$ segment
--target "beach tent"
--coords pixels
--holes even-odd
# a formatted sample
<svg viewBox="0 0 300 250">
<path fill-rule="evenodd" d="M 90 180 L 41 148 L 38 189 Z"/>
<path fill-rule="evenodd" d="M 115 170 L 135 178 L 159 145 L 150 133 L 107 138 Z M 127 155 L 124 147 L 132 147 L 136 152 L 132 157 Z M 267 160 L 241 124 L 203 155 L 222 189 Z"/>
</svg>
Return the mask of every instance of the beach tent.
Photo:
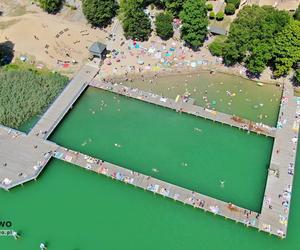
<svg viewBox="0 0 300 250">
<path fill-rule="evenodd" d="M 94 42 L 89 49 L 89 51 L 92 57 L 97 57 L 103 59 L 105 58 L 106 50 L 106 45 L 102 43 L 98 42 Z"/>
</svg>

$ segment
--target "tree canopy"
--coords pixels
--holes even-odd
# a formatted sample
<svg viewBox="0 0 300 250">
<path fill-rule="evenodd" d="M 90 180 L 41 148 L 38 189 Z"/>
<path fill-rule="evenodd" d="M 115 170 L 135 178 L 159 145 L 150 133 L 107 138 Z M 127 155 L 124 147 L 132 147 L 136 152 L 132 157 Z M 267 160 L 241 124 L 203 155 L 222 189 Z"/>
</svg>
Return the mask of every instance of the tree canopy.
<svg viewBox="0 0 300 250">
<path fill-rule="evenodd" d="M 82 8 L 84 14 L 87 19 L 93 26 L 97 26 L 101 27 L 105 26 L 111 22 L 111 20 L 116 14 L 118 7 L 118 3 L 114 0 L 83 0 Z"/>
<path fill-rule="evenodd" d="M 120 15 L 123 27 L 125 37 L 130 39 L 134 39 L 142 41 L 148 39 L 151 33 L 151 23 L 149 18 L 143 9 L 144 5 L 143 4 L 143 0 L 121 0 L 120 9 Z"/>
<path fill-rule="evenodd" d="M 49 13 L 55 13 L 59 11 L 63 3 L 63 0 L 39 0 L 40 7 L 45 11 Z"/>
<path fill-rule="evenodd" d="M 300 21 L 293 21 L 285 27 L 275 38 L 275 43 L 273 56 L 274 60 L 274 75 L 279 76 L 287 74 L 294 65 L 298 62 L 300 62 Z"/>
<path fill-rule="evenodd" d="M 155 26 L 156 24 L 156 31 L 157 35 L 161 37 L 162 39 L 166 40 L 172 37 L 174 33 L 172 24 L 173 18 L 171 14 L 169 13 L 159 13 L 156 17 Z"/>
<path fill-rule="evenodd" d="M 174 17 L 179 17 L 179 15 L 183 8 L 183 6 L 186 0 L 164 0 L 166 8 L 167 11 L 171 13 Z"/>
<path fill-rule="evenodd" d="M 223 60 L 226 65 L 233 65 L 238 62 L 245 62 L 246 66 L 250 73 L 258 75 L 264 70 L 267 65 L 274 63 L 280 54 L 283 56 L 285 46 L 290 46 L 287 44 L 287 40 L 280 44 L 278 36 L 282 36 L 282 32 L 288 32 L 286 29 L 291 21 L 289 13 L 285 11 L 280 11 L 273 8 L 265 6 L 261 7 L 254 5 L 244 7 L 239 13 L 237 17 L 231 25 L 228 38 L 224 43 L 222 51 Z M 283 69 L 279 72 L 285 72 Z"/>
<path fill-rule="evenodd" d="M 183 6 L 183 10 L 180 13 L 180 17 L 182 21 L 181 34 L 184 41 L 190 46 L 195 49 L 202 46 L 207 34 L 208 30 L 207 31 L 208 22 L 207 9 L 204 0 L 186 0 Z"/>
</svg>

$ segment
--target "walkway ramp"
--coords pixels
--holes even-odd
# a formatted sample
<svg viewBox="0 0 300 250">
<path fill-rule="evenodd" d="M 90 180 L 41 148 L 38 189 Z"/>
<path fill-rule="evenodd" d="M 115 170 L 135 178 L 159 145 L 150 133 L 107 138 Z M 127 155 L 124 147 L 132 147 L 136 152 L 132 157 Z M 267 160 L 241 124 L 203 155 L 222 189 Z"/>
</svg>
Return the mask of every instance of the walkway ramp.
<svg viewBox="0 0 300 250">
<path fill-rule="evenodd" d="M 99 68 L 91 65 L 85 65 L 76 75 L 70 82 L 62 92 L 59 96 L 44 114 L 30 132 L 29 135 L 34 135 L 43 139 L 47 139 L 56 127 L 76 101 L 88 85 L 93 78 L 98 74 Z"/>
</svg>

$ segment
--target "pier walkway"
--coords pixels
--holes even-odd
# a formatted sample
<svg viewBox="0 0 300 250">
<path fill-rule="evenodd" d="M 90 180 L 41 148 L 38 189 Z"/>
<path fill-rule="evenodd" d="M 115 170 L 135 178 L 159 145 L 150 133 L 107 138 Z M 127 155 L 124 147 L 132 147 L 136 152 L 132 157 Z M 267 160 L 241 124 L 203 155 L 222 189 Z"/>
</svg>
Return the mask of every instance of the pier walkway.
<svg viewBox="0 0 300 250">
<path fill-rule="evenodd" d="M 193 99 L 189 98 L 180 97 L 176 98 L 176 100 L 168 98 L 163 97 L 155 94 L 143 91 L 135 88 L 131 88 L 118 84 L 113 84 L 95 79 L 90 83 L 90 87 L 91 86 L 112 92 L 129 97 L 153 104 L 171 109 L 180 112 L 185 113 L 224 124 L 251 132 L 271 137 L 275 137 L 276 130 L 277 129 L 261 123 L 257 123 L 235 116 L 230 115 L 212 110 L 195 105 Z"/>
<path fill-rule="evenodd" d="M 76 75 L 70 82 L 59 96 L 44 114 L 30 132 L 29 135 L 34 135 L 44 139 L 47 139 L 72 106 L 88 85 L 92 79 L 96 76 L 99 70 L 98 68 L 91 65 L 85 65 Z"/>
<path fill-rule="evenodd" d="M 283 93 L 277 127 L 276 136 L 274 141 L 273 148 L 264 196 L 264 200 L 261 212 L 261 222 L 259 226 L 260 229 L 271 233 L 285 236 L 287 231 L 290 203 L 292 195 L 292 190 L 298 138 L 299 129 L 300 105 L 300 98 L 294 96 L 293 86 L 289 83 L 285 83 Z"/>
<path fill-rule="evenodd" d="M 199 193 L 172 184 L 125 168 L 94 158 L 84 154 L 61 147 L 60 146 L 54 156 L 54 157 L 93 172 L 104 175 L 131 185 L 138 187 L 183 203 L 212 213 L 215 215 L 219 215 L 250 227 L 258 227 L 258 222 L 259 214 L 237 206 L 233 204 L 221 201 Z"/>
<path fill-rule="evenodd" d="M 57 145 L 51 142 L 43 140 L 38 137 L 28 136 L 24 133 L 8 128 L 0 126 L 0 188 L 7 190 L 37 178 L 52 156 L 52 152 L 57 149 Z"/>
</svg>

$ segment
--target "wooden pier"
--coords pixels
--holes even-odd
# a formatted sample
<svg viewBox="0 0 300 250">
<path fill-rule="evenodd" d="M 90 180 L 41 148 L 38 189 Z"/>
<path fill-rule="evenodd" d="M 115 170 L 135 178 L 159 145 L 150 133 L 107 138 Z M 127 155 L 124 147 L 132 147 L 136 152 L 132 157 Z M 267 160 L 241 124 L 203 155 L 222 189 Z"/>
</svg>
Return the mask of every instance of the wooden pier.
<svg viewBox="0 0 300 250">
<path fill-rule="evenodd" d="M 242 208 L 230 203 L 215 199 L 211 197 L 172 184 L 128 169 L 89 156 L 84 154 L 61 147 L 59 147 L 53 156 L 60 160 L 62 160 L 96 173 L 104 175 L 125 183 L 169 198 L 208 212 L 225 217 L 227 219 L 231 219 L 238 223 L 241 223 L 248 227 L 258 227 L 259 219 L 259 214 L 250 210 Z"/>
<path fill-rule="evenodd" d="M 44 114 L 30 132 L 29 135 L 34 135 L 47 140 L 48 137 L 53 131 L 66 114 L 89 84 L 92 79 L 96 76 L 99 70 L 98 68 L 86 64 L 70 82 L 59 96 Z"/>
<path fill-rule="evenodd" d="M 236 116 L 226 114 L 209 109 L 194 105 L 194 99 L 181 97 L 176 100 L 170 98 L 166 98 L 152 93 L 147 92 L 134 88 L 130 88 L 123 85 L 118 84 L 114 84 L 94 79 L 90 84 L 91 86 L 115 93 L 146 102 L 171 109 L 175 111 L 192 115 L 206 119 L 224 124 L 244 130 L 248 132 L 252 132 L 263 135 L 271 137 L 275 137 L 276 129 L 267 125 L 260 123 L 253 122 Z"/>
</svg>

